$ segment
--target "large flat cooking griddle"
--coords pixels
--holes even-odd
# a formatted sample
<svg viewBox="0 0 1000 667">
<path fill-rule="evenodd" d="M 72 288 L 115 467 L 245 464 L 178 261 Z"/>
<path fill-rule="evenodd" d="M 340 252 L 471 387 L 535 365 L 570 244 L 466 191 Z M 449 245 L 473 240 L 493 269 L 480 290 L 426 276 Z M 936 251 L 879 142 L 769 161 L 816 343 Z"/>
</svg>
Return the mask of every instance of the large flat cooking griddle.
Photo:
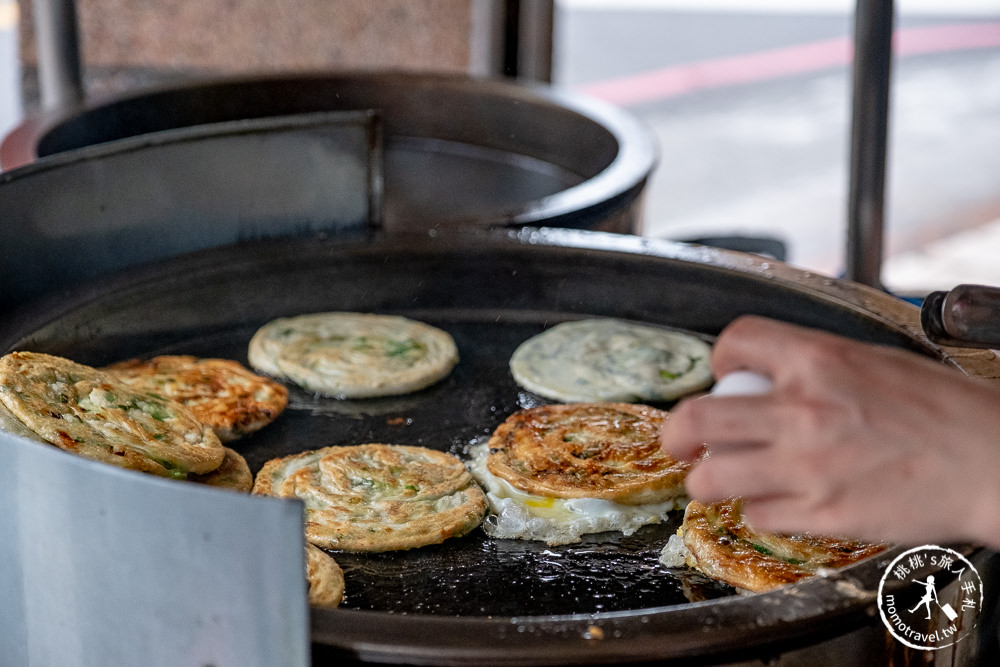
<svg viewBox="0 0 1000 667">
<path fill-rule="evenodd" d="M 284 239 L 241 244 L 193 253 L 101 280 L 13 314 L 0 325 L 0 350 L 25 349 L 55 353 L 96 367 L 129 357 L 176 353 L 230 358 L 246 363 L 247 345 L 256 328 L 275 317 L 334 310 L 400 314 L 450 331 L 459 347 L 461 362 L 444 381 L 414 394 L 380 399 L 334 401 L 291 386 L 289 408 L 274 424 L 234 444 L 256 471 L 267 459 L 325 446 L 377 442 L 419 445 L 462 455 L 516 409 L 547 402 L 517 387 L 508 370 L 508 358 L 520 342 L 558 322 L 585 317 L 617 317 L 685 330 L 710 340 L 739 313 L 755 313 L 824 328 L 860 339 L 913 349 L 962 365 L 922 338 L 915 308 L 870 289 L 814 276 L 746 255 L 598 233 L 543 229 L 493 233 L 472 230 L 436 234 Z M 784 641 L 797 644 L 817 635 L 835 635 L 871 623 L 872 594 L 888 555 L 847 568 L 842 574 L 747 599 L 690 571 L 663 569 L 657 557 L 681 516 L 663 525 L 648 527 L 629 537 L 613 534 L 587 536 L 578 544 L 553 547 L 534 542 L 491 540 L 482 531 L 410 552 L 335 555 L 345 571 L 348 597 L 338 610 L 313 610 L 312 631 L 316 660 L 476 664 L 550 664 L 635 661 L 764 649 L 772 655 Z M 967 362 L 983 370 L 981 357 Z"/>
</svg>

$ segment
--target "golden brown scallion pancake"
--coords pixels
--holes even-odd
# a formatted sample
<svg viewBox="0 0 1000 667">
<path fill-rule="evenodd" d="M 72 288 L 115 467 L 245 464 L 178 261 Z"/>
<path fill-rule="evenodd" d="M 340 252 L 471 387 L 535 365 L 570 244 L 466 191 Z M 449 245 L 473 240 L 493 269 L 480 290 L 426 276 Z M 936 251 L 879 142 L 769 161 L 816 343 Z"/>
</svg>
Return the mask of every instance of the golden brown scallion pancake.
<svg viewBox="0 0 1000 667">
<path fill-rule="evenodd" d="M 0 358 L 0 401 L 25 426 L 47 442 L 81 456 L 126 468 L 173 478 L 186 478 L 189 473 L 204 474 L 219 468 L 225 456 L 223 446 L 212 430 L 200 422 L 182 405 L 158 396 L 134 390 L 106 373 L 61 357 L 31 352 L 14 352 Z"/>
<path fill-rule="evenodd" d="M 742 510 L 743 500 L 737 498 L 709 505 L 694 501 L 689 503 L 679 532 L 688 551 L 688 564 L 710 577 L 747 591 L 764 592 L 812 576 L 822 568 L 840 568 L 883 551 L 889 545 L 868 543 L 843 538 L 807 535 L 780 535 L 756 531 L 744 521 Z"/>
<path fill-rule="evenodd" d="M 707 343 L 690 334 L 650 325 L 609 318 L 595 318 L 560 323 L 525 341 L 512 354 L 509 365 L 512 376 L 519 385 L 530 391 L 553 400 L 568 402 L 598 402 L 607 401 L 630 402 L 667 401 L 706 388 L 713 382 L 709 362 L 711 348 Z"/>
<path fill-rule="evenodd" d="M 138 391 L 162 396 L 185 405 L 199 421 L 210 426 L 222 442 L 229 442 L 259 429 L 272 422 L 286 408 L 288 391 L 283 385 L 254 373 L 235 361 L 215 358 L 199 358 L 188 355 L 162 355 L 144 361 L 136 359 L 119 362 L 103 369 Z"/>
<path fill-rule="evenodd" d="M 197 483 L 247 493 L 252 490 L 254 477 L 245 458 L 234 450 L 225 446 L 225 457 L 222 463 L 217 469 L 205 474 L 189 474 L 187 480 Z"/>
<path fill-rule="evenodd" d="M 487 443 L 469 448 L 470 470 L 487 494 L 490 511 L 483 524 L 485 534 L 498 539 L 518 539 L 542 541 L 550 545 L 559 545 L 579 542 L 582 535 L 606 532 L 620 532 L 628 537 L 643 526 L 662 522 L 672 511 L 683 508 L 686 498 L 672 498 L 659 503 L 627 504 L 596 498 L 560 498 L 538 495 L 519 490 L 505 480 L 494 475 L 488 469 L 486 464 L 489 454 Z"/>
<path fill-rule="evenodd" d="M 684 478 L 691 467 L 660 450 L 658 434 L 669 413 L 644 405 L 621 403 L 575 403 L 562 405 L 548 405 L 521 410 L 508 417 L 494 432 L 489 441 L 488 469 L 492 474 L 505 480 L 518 489 L 535 495 L 559 498 L 595 498 L 633 505 L 663 502 L 684 495 Z"/>
<path fill-rule="evenodd" d="M 0 431 L 49 445 L 50 443 L 30 429 L 19 419 L 12 413 L 8 410 L 2 400 L 0 400 Z"/>
<path fill-rule="evenodd" d="M 305 533 L 310 542 L 325 549 L 355 551 L 382 551 L 407 549 L 438 543 L 467 533 L 479 525 L 486 511 L 485 497 L 459 458 L 429 448 L 376 443 L 350 446 L 332 446 L 271 460 L 265 463 L 256 476 L 253 494 L 300 498 L 305 503 Z"/>
<path fill-rule="evenodd" d="M 343 572 L 339 565 L 331 555 L 311 544 L 306 542 L 305 547 L 306 561 L 306 577 L 308 585 L 308 601 L 311 606 L 320 607 L 337 607 L 343 601 L 345 590 L 345 581 Z"/>
<path fill-rule="evenodd" d="M 338 398 L 364 398 L 404 394 L 424 388 L 444 378 L 458 362 L 458 351 L 453 339 L 447 332 L 422 322 L 398 316 L 362 313 L 328 312 L 272 320 L 260 328 L 250 340 L 248 355 L 251 366 L 263 373 L 289 380 L 312 392 Z"/>
</svg>

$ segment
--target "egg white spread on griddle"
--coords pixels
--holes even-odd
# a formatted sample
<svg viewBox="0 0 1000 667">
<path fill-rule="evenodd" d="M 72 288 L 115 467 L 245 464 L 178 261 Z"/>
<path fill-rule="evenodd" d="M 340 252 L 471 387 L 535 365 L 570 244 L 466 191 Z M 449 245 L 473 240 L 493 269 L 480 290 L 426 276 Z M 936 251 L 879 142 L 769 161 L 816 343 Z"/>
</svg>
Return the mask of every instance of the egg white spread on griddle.
<svg viewBox="0 0 1000 667">
<path fill-rule="evenodd" d="M 567 544 L 579 541 L 581 535 L 610 531 L 619 531 L 628 537 L 644 525 L 660 523 L 670 511 L 685 508 L 688 498 L 682 497 L 655 504 L 630 505 L 596 498 L 580 498 L 568 499 L 539 496 L 519 490 L 505 480 L 494 475 L 487 469 L 488 444 L 480 444 L 470 448 L 469 470 L 486 492 L 490 512 L 483 524 L 484 531 L 491 537 L 502 539 L 522 539 L 543 541 L 551 545 Z"/>
</svg>

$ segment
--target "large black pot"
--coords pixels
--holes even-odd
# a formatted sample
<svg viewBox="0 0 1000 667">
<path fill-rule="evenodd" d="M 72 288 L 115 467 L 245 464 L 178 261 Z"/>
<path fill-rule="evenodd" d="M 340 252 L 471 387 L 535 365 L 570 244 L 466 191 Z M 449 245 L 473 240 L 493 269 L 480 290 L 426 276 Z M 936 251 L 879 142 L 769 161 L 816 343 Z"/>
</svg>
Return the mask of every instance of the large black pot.
<svg viewBox="0 0 1000 667">
<path fill-rule="evenodd" d="M 295 75 L 199 81 L 175 87 L 138 91 L 105 100 L 90 100 L 81 108 L 29 118 L 6 137 L 0 149 L 0 166 L 9 169 L 64 152 L 146 134 L 212 123 L 317 112 L 375 110 L 384 121 L 385 175 L 384 223 L 388 228 L 459 224 L 492 225 L 544 224 L 621 232 L 636 231 L 641 217 L 640 195 L 658 155 L 651 134 L 632 115 L 600 102 L 548 86 L 441 74 L 385 73 L 345 73 L 339 74 Z"/>
</svg>

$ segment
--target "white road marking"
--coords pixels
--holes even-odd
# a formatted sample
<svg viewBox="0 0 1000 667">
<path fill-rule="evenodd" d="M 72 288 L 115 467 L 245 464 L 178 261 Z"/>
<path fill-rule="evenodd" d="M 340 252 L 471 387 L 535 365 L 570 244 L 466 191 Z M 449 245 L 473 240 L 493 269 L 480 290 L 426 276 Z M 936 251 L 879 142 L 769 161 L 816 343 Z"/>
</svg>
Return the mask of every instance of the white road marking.
<svg viewBox="0 0 1000 667">
<path fill-rule="evenodd" d="M 699 12 L 736 12 L 802 14 L 844 14 L 853 13 L 857 6 L 856 0 L 556 0 L 558 6 L 571 10 L 677 10 Z M 964 16 L 1000 16 L 1000 4 L 995 0 L 895 0 L 896 15 L 937 15 L 953 17 Z"/>
</svg>

